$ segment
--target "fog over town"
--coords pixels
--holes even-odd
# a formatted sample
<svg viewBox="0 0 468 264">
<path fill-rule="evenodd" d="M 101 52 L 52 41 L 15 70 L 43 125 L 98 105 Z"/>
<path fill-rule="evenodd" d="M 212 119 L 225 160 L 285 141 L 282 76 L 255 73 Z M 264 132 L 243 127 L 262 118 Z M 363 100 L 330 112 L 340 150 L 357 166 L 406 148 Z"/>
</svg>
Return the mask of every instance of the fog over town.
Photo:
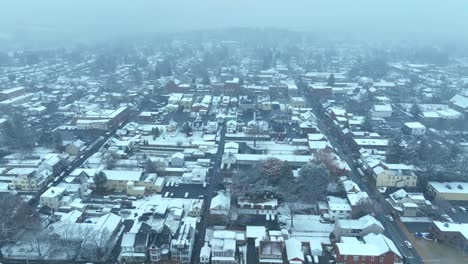
<svg viewBox="0 0 468 264">
<path fill-rule="evenodd" d="M 0 2 L 0 263 L 68 263 L 255 264 L 259 263 L 318 264 L 350 264 L 467 263 L 468 244 L 468 2 L 463 0 L 354 0 L 171 0 L 79 0 L 17 0 Z"/>
</svg>

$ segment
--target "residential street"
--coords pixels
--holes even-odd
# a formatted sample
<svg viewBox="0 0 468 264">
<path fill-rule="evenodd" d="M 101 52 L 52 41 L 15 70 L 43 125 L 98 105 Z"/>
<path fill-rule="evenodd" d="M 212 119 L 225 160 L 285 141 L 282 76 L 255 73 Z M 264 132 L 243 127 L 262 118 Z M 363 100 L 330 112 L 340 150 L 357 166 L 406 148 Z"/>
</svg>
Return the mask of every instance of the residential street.
<svg viewBox="0 0 468 264">
<path fill-rule="evenodd" d="M 367 178 L 365 183 L 357 170 L 358 166 L 357 162 L 353 159 L 351 151 L 347 145 L 335 136 L 337 134 L 332 131 L 335 127 L 331 120 L 326 116 L 324 112 L 319 110 L 317 106 L 313 104 L 307 96 L 303 96 L 306 100 L 307 107 L 312 107 L 317 118 L 317 123 L 320 130 L 328 139 L 334 148 L 336 148 L 341 159 L 347 162 L 351 170 L 350 179 L 357 183 L 362 190 L 367 192 L 374 202 L 374 207 L 378 209 L 378 212 L 376 209 L 376 217 L 383 225 L 385 229 L 384 234 L 393 240 L 398 249 L 406 259 L 411 259 L 411 263 L 425 263 L 414 249 L 410 249 L 405 246 L 404 241 L 408 239 L 401 230 L 395 221 L 390 221 L 384 216 L 392 214 L 388 204 L 385 200 L 384 196 L 372 185 L 372 180 L 367 180 Z M 368 174 L 366 177 L 370 177 Z"/>
<path fill-rule="evenodd" d="M 205 234 L 207 226 L 207 219 L 209 215 L 211 200 L 218 190 L 216 189 L 222 182 L 222 175 L 219 170 L 221 163 L 222 157 L 224 150 L 225 140 L 226 126 L 224 123 L 220 128 L 220 136 L 218 144 L 218 150 L 215 156 L 213 157 L 212 162 L 214 162 L 209 174 L 208 181 L 208 185 L 206 191 L 203 210 L 202 215 L 205 217 L 202 217 L 200 222 L 197 227 L 197 231 L 196 238 L 192 255 L 191 263 L 199 264 L 199 260 L 200 251 L 204 244 Z"/>
</svg>

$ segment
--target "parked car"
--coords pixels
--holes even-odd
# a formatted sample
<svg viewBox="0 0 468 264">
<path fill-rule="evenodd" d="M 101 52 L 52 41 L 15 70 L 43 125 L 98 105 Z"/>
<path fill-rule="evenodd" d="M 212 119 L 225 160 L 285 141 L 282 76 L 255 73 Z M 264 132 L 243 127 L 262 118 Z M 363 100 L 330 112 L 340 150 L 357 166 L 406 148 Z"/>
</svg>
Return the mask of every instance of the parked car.
<svg viewBox="0 0 468 264">
<path fill-rule="evenodd" d="M 386 216 L 388 220 L 393 222 L 394 220 L 394 218 L 390 215 L 388 215 Z"/>
<path fill-rule="evenodd" d="M 465 208 L 461 206 L 458 207 L 461 212 L 466 213 L 467 212 L 466 208 Z"/>
<path fill-rule="evenodd" d="M 450 211 L 453 213 L 457 213 L 456 209 L 452 207 L 451 209 L 450 207 Z"/>
</svg>

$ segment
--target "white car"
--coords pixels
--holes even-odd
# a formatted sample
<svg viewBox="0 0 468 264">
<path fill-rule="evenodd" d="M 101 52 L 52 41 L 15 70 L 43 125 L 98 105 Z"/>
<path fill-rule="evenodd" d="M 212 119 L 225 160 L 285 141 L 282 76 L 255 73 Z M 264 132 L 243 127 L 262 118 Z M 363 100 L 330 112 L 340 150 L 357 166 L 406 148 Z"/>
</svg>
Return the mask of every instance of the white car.
<svg viewBox="0 0 468 264">
<path fill-rule="evenodd" d="M 408 240 L 404 241 L 404 245 L 405 244 L 407 248 L 412 249 L 413 248 L 412 244 L 408 241 L 406 241 Z"/>
<path fill-rule="evenodd" d="M 388 215 L 386 216 L 388 220 L 393 222 L 394 220 L 394 218 L 390 215 Z"/>
</svg>

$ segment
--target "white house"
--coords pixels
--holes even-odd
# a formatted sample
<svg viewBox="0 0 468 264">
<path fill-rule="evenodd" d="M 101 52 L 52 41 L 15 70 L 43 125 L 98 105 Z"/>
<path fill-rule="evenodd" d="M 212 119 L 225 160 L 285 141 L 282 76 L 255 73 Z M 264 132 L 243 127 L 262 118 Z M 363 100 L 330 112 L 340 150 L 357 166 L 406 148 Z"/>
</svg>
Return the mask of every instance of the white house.
<svg viewBox="0 0 468 264">
<path fill-rule="evenodd" d="M 374 118 L 387 118 L 392 116 L 393 110 L 391 105 L 387 104 L 382 104 L 384 105 L 374 105 L 371 111 L 371 117 Z"/>
<path fill-rule="evenodd" d="M 214 232 L 213 237 L 210 241 L 211 249 L 211 260 L 212 264 L 238 264 L 235 256 L 236 252 L 236 247 L 235 232 L 223 231 L 225 232 Z M 226 233 L 233 233 L 227 236 L 223 235 Z"/>
<path fill-rule="evenodd" d="M 215 215 L 229 215 L 230 211 L 230 204 L 231 202 L 230 197 L 226 196 L 223 192 L 220 192 L 219 194 L 212 198 L 210 206 L 210 214 Z"/>
<path fill-rule="evenodd" d="M 426 133 L 426 127 L 422 124 L 419 122 L 408 122 L 406 123 L 405 123 L 402 129 L 405 133 L 412 135 L 419 136 L 425 135 Z"/>
<path fill-rule="evenodd" d="M 305 263 L 304 252 L 303 254 L 302 247 L 302 243 L 298 240 L 294 238 L 292 238 L 285 241 L 286 252 L 287 258 L 288 263 L 293 264 L 301 264 Z"/>
<path fill-rule="evenodd" d="M 40 197 L 40 204 L 56 210 L 56 209 L 65 204 L 61 204 L 61 199 L 64 195 L 66 191 L 66 189 L 65 188 L 57 187 L 51 187 L 45 191 Z"/>
<path fill-rule="evenodd" d="M 205 245 L 201 248 L 200 255 L 200 263 L 204 264 L 208 264 L 210 260 L 211 254 L 211 249 L 207 242 L 205 242 Z"/>
<path fill-rule="evenodd" d="M 367 215 L 357 219 L 340 219 L 335 222 L 334 234 L 338 239 L 343 236 L 360 237 L 364 236 L 371 233 L 378 234 L 383 233 L 384 229 L 383 225 L 376 219 L 372 215 Z"/>
<path fill-rule="evenodd" d="M 327 196 L 327 202 L 329 210 L 329 214 L 330 220 L 345 219 L 350 219 L 351 217 L 352 209 L 347 199 L 331 196 Z"/>
<path fill-rule="evenodd" d="M 184 165 L 184 154 L 180 152 L 177 152 L 172 155 L 170 163 L 171 165 L 171 167 L 183 167 Z"/>
</svg>

